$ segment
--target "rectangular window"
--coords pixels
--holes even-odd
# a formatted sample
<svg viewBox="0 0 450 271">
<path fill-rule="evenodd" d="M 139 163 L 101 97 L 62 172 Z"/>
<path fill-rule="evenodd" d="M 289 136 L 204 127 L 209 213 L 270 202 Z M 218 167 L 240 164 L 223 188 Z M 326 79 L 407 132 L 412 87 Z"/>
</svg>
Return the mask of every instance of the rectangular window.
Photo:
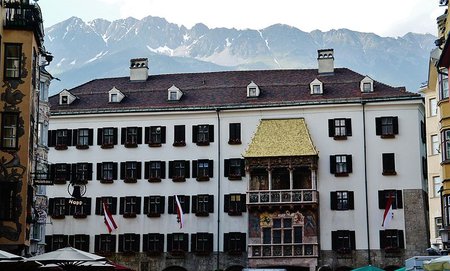
<svg viewBox="0 0 450 271">
<path fill-rule="evenodd" d="M 312 88 L 312 94 L 322 94 L 321 87 L 321 85 L 313 85 Z"/>
<path fill-rule="evenodd" d="M 439 73 L 438 75 L 439 83 L 439 99 L 441 100 L 448 99 L 449 95 L 448 80 L 448 69 L 444 69 L 443 73 Z"/>
<path fill-rule="evenodd" d="M 68 148 L 66 147 L 71 145 L 71 138 L 72 132 L 71 130 L 63 129 L 57 129 L 56 132 L 55 137 L 56 149 L 61 149 L 59 150 L 66 149 Z"/>
<path fill-rule="evenodd" d="M 129 161 L 125 162 L 121 162 L 121 179 L 128 183 L 133 183 L 137 181 L 137 180 L 141 178 L 141 162 L 132 161 Z"/>
<path fill-rule="evenodd" d="M 186 214 L 190 212 L 190 196 L 178 195 L 177 196 L 184 214 Z M 177 214 L 176 208 L 177 204 L 176 203 L 175 196 L 169 196 L 168 199 L 168 213 L 171 214 Z"/>
<path fill-rule="evenodd" d="M 167 234 L 167 248 L 168 252 L 175 253 L 181 253 L 188 252 L 188 234 L 180 233 L 175 233 L 171 234 Z"/>
<path fill-rule="evenodd" d="M 301 241 L 297 235 L 302 231 L 302 227 L 294 227 L 292 222 L 292 218 L 274 218 L 272 222 L 272 227 L 266 227 L 262 229 L 263 233 L 262 240 L 264 244 L 291 244 L 296 242 Z"/>
<path fill-rule="evenodd" d="M 383 167 L 382 174 L 385 175 L 395 175 L 397 174 L 395 168 L 395 154 L 393 153 L 383 153 L 382 156 L 382 163 Z"/>
<path fill-rule="evenodd" d="M 164 201 L 165 203 L 165 197 L 163 196 L 150 196 L 144 198 L 144 214 L 147 214 L 148 217 L 159 217 L 161 216 L 159 215 L 164 213 L 165 206 Z"/>
<path fill-rule="evenodd" d="M 402 197 L 402 191 L 400 190 L 380 190 L 378 191 L 379 197 L 379 209 L 383 209 L 383 211 L 386 207 L 386 203 L 387 203 L 389 198 L 391 197 L 392 204 L 392 208 L 395 209 L 399 209 L 403 208 Z"/>
<path fill-rule="evenodd" d="M 352 172 L 352 156 L 350 155 L 334 155 L 330 156 L 330 173 L 335 174 L 335 176 L 348 176 L 348 174 Z"/>
<path fill-rule="evenodd" d="M 379 117 L 375 119 L 376 123 L 376 135 L 380 135 L 382 139 L 383 138 L 391 138 L 395 137 L 396 134 L 398 134 L 398 117 L 393 117 L 389 116 L 391 117 Z"/>
<path fill-rule="evenodd" d="M 372 84 L 369 82 L 364 82 L 363 85 L 363 92 L 371 92 L 372 90 Z"/>
<path fill-rule="evenodd" d="M 236 254 L 238 255 L 246 251 L 246 235 L 245 233 L 235 232 L 231 232 L 229 233 L 224 233 L 224 252 L 226 252 L 233 255 Z"/>
<path fill-rule="evenodd" d="M 227 179 L 231 180 L 241 180 L 244 175 L 245 177 L 245 163 L 244 159 L 236 158 L 234 159 L 225 159 L 224 162 L 224 167 L 225 165 L 224 172 L 224 176 L 229 178 Z"/>
<path fill-rule="evenodd" d="M 116 251 L 116 235 L 106 234 L 95 235 L 95 252 L 100 254 L 115 253 Z"/>
<path fill-rule="evenodd" d="M 174 128 L 174 141 L 173 146 L 184 146 L 186 145 L 185 138 L 185 126 L 183 125 L 175 125 Z"/>
<path fill-rule="evenodd" d="M 439 142 L 438 135 L 431 135 L 431 149 L 430 151 L 431 155 L 435 155 L 439 154 L 440 150 L 440 146 Z"/>
<path fill-rule="evenodd" d="M 430 116 L 435 116 L 437 115 L 437 111 L 438 107 L 437 106 L 437 102 L 436 98 L 431 98 L 429 101 Z"/>
<path fill-rule="evenodd" d="M 150 182 L 160 182 L 162 178 L 163 180 L 165 177 L 165 161 L 148 161 L 143 165 L 145 165 L 144 178 L 148 180 Z"/>
<path fill-rule="evenodd" d="M 207 216 L 214 211 L 214 196 L 212 195 L 195 195 L 197 196 L 192 196 L 192 213 L 195 213 L 197 217 L 198 216 Z"/>
<path fill-rule="evenodd" d="M 122 128 L 121 142 L 125 147 L 130 148 L 134 148 L 138 146 L 138 144 L 142 144 L 142 127 L 125 127 L 127 128 Z"/>
<path fill-rule="evenodd" d="M 442 161 L 444 162 L 450 160 L 450 129 L 446 129 L 448 130 L 443 130 L 441 133 L 441 149 Z"/>
<path fill-rule="evenodd" d="M 86 218 L 88 214 L 89 216 L 91 213 L 91 198 L 88 198 L 86 197 L 82 199 L 83 203 L 80 205 L 75 205 L 69 204 L 69 215 L 73 215 L 75 219 L 76 218 Z"/>
<path fill-rule="evenodd" d="M 214 141 L 214 126 L 212 125 L 197 125 L 193 126 L 193 143 L 195 143 L 198 145 L 209 145 L 209 143 Z"/>
<path fill-rule="evenodd" d="M 191 235 L 191 251 L 197 254 L 203 255 L 211 253 L 213 250 L 213 234 L 211 233 L 197 233 Z"/>
<path fill-rule="evenodd" d="M 97 197 L 96 199 L 95 214 L 98 215 L 104 215 L 103 202 L 106 205 L 109 211 L 112 215 L 116 215 L 117 213 L 117 198 L 115 197 Z"/>
<path fill-rule="evenodd" d="M 134 253 L 139 252 L 139 248 L 140 242 L 139 244 L 140 239 L 140 235 L 138 234 L 131 233 L 128 233 L 124 234 L 120 234 L 119 237 L 119 252 L 132 253 Z"/>
<path fill-rule="evenodd" d="M 164 252 L 164 236 L 163 234 L 155 233 L 150 233 L 148 234 L 144 234 L 143 237 L 143 252 L 146 252 L 152 254 L 159 254 Z"/>
<path fill-rule="evenodd" d="M 140 214 L 141 199 L 142 198 L 133 196 L 130 196 L 126 197 L 121 197 L 120 200 L 120 214 L 127 218 L 132 218 L 136 217 L 137 214 Z"/>
<path fill-rule="evenodd" d="M 66 235 L 56 234 L 54 235 L 50 235 L 45 237 L 46 248 L 45 246 L 46 253 L 47 252 L 54 251 L 59 249 L 64 248 L 68 246 L 68 236 Z"/>
<path fill-rule="evenodd" d="M 403 231 L 401 230 L 391 229 L 389 230 L 381 230 L 380 233 L 380 248 L 390 252 L 391 251 L 395 251 L 398 249 L 400 249 L 404 248 L 404 238 Z"/>
<path fill-rule="evenodd" d="M 13 221 L 16 217 L 16 213 L 15 206 L 17 199 L 16 201 L 17 187 L 17 183 L 11 182 L 2 181 L 1 183 L 0 181 L 0 221 Z"/>
<path fill-rule="evenodd" d="M 332 249 L 337 252 L 345 254 L 346 253 L 350 253 L 351 251 L 356 249 L 355 244 L 355 231 L 341 230 L 337 230 L 339 231 L 332 231 Z"/>
<path fill-rule="evenodd" d="M 433 176 L 433 196 L 436 197 L 440 197 L 440 192 L 439 192 L 442 186 L 442 182 L 440 176 Z"/>
<path fill-rule="evenodd" d="M 241 144 L 241 123 L 230 123 L 229 126 L 229 138 L 228 143 L 231 144 Z"/>
<path fill-rule="evenodd" d="M 93 130 L 87 129 L 79 129 L 75 132 L 77 132 L 77 147 L 82 147 L 92 145 L 92 142 L 90 142 L 92 139 L 92 133 L 89 132 Z"/>
<path fill-rule="evenodd" d="M 166 134 L 166 127 L 162 126 L 151 126 L 145 128 L 145 141 L 150 147 L 154 147 L 161 146 L 161 144 L 166 143 L 166 138 L 165 140 Z"/>
<path fill-rule="evenodd" d="M 52 217 L 53 218 L 64 218 L 66 214 L 68 214 L 69 213 L 67 201 L 65 198 L 50 198 L 49 201 L 49 213 Z"/>
<path fill-rule="evenodd" d="M 231 216 L 238 215 L 242 215 L 242 212 L 246 212 L 246 194 L 227 194 L 229 195 L 224 195 L 224 212 L 228 213 Z"/>
<path fill-rule="evenodd" d="M 328 122 L 329 133 L 329 137 L 334 137 L 334 139 L 346 139 L 347 137 L 352 135 L 351 119 L 339 118 L 337 119 L 329 119 Z"/>
<path fill-rule="evenodd" d="M 186 178 L 190 178 L 190 173 L 189 169 L 190 163 L 189 161 L 179 160 L 175 160 L 177 161 L 169 161 L 169 178 L 170 178 L 175 182 L 182 182 L 186 180 Z"/>
<path fill-rule="evenodd" d="M 442 212 L 443 218 L 443 225 L 450 225 L 450 195 L 442 195 L 442 204 L 443 208 Z"/>
<path fill-rule="evenodd" d="M 90 163 L 78 163 L 76 164 L 72 164 L 72 180 L 74 180 L 82 182 L 86 182 L 92 180 L 92 164 Z"/>
<path fill-rule="evenodd" d="M 17 79 L 21 77 L 21 67 L 22 63 L 21 59 L 22 51 L 22 45 L 20 44 L 5 44 L 5 78 L 8 79 Z"/>
<path fill-rule="evenodd" d="M 213 177 L 213 160 L 194 160 L 193 163 L 193 172 L 192 177 L 197 179 L 197 181 L 207 181 L 211 178 Z"/>
<path fill-rule="evenodd" d="M 87 252 L 89 252 L 89 235 L 81 234 L 77 234 L 75 235 L 69 236 L 69 245 L 73 247 L 74 248 Z"/>
<path fill-rule="evenodd" d="M 2 125 L 1 130 L 2 140 L 1 144 L 3 149 L 17 149 L 18 147 L 18 138 L 17 134 L 19 118 L 19 114 L 14 112 L 3 112 L 2 115 Z"/>
<path fill-rule="evenodd" d="M 109 127 L 105 127 L 107 128 L 99 128 L 97 131 L 97 144 L 102 146 L 100 147 L 104 149 L 113 148 L 117 143 L 117 135 L 118 131 L 117 128 Z"/>
<path fill-rule="evenodd" d="M 334 192 L 330 192 L 331 202 L 331 210 L 353 210 L 354 208 L 354 192 L 352 191 L 338 191 Z"/>
<path fill-rule="evenodd" d="M 50 165 L 51 176 L 52 175 L 53 175 L 54 183 L 57 184 L 65 184 L 66 182 L 71 180 L 71 177 L 70 164 L 61 163 L 57 163 L 57 164 Z"/>
<path fill-rule="evenodd" d="M 101 182 L 105 182 L 109 183 L 114 181 L 113 180 L 117 179 L 117 163 L 113 162 L 104 162 L 102 163 L 98 163 L 97 166 L 97 179 L 101 181 Z"/>
<path fill-rule="evenodd" d="M 440 236 L 439 230 L 443 229 L 442 220 L 442 218 L 440 217 L 435 217 L 434 219 L 435 229 L 435 233 L 434 237 L 437 238 Z"/>
</svg>

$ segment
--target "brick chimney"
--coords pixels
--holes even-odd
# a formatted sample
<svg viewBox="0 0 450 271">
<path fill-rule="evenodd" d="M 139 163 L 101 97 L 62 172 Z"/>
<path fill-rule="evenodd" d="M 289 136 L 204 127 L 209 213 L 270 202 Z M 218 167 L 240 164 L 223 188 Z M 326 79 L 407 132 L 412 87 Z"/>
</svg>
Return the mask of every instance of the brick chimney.
<svg viewBox="0 0 450 271">
<path fill-rule="evenodd" d="M 146 81 L 148 77 L 148 59 L 146 58 L 139 58 L 135 59 L 131 59 L 130 62 L 130 81 Z"/>
<path fill-rule="evenodd" d="M 334 72 L 334 50 L 332 49 L 321 49 L 323 50 L 318 50 L 318 73 L 321 74 L 333 74 Z"/>
</svg>

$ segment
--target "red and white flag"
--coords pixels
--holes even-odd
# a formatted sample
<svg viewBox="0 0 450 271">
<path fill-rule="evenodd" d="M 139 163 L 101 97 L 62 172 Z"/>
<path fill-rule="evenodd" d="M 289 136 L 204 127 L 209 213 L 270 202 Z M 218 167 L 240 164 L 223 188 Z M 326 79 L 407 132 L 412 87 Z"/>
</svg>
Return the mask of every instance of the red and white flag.
<svg viewBox="0 0 450 271">
<path fill-rule="evenodd" d="M 104 214 L 104 223 L 105 223 L 109 233 L 110 233 L 114 230 L 118 228 L 118 227 L 111 213 L 108 208 L 107 204 L 104 203 L 106 202 L 102 202 Z"/>
<path fill-rule="evenodd" d="M 179 224 L 180 230 L 183 226 L 183 222 L 184 224 L 183 217 L 183 210 L 179 200 L 176 194 L 175 196 L 176 204 L 177 220 L 177 221 Z"/>
<path fill-rule="evenodd" d="M 385 228 L 387 228 L 389 224 L 393 217 L 393 205 L 392 207 L 393 199 L 392 194 L 390 193 L 386 203 L 385 209 L 383 217 L 382 227 Z"/>
</svg>

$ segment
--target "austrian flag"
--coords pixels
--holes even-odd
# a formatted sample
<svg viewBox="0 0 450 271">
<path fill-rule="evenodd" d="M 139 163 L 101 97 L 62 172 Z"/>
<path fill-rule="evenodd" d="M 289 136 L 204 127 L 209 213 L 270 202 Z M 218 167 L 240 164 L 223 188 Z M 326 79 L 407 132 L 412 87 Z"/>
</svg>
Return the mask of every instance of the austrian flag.
<svg viewBox="0 0 450 271">
<path fill-rule="evenodd" d="M 177 220 L 177 221 L 179 224 L 180 230 L 183 226 L 183 210 L 179 200 L 176 194 L 175 196 L 176 204 Z"/>
<path fill-rule="evenodd" d="M 392 194 L 390 194 L 388 200 L 387 198 L 384 214 L 383 216 L 382 227 L 387 229 L 388 225 L 393 217 L 393 199 Z"/>
<path fill-rule="evenodd" d="M 118 227 L 111 213 L 108 208 L 108 206 L 104 203 L 106 202 L 102 202 L 104 214 L 104 223 L 105 223 L 109 233 L 110 233 L 114 230 L 118 228 Z"/>
</svg>

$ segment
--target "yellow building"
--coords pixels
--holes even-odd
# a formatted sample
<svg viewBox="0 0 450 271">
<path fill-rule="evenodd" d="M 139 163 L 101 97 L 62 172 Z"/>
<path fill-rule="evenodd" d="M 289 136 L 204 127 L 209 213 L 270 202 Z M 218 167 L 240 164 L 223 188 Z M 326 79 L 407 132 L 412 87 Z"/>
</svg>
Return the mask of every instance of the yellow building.
<svg viewBox="0 0 450 271">
<path fill-rule="evenodd" d="M 35 153 L 35 147 L 37 140 L 37 121 L 38 109 L 36 105 L 37 98 L 36 94 L 39 86 L 39 75 L 40 57 L 46 54 L 43 44 L 43 23 L 42 16 L 39 6 L 26 0 L 9 0 L 1 2 L 0 8 L 2 19 L 0 30 L 1 59 L 0 72 L 1 83 L 0 88 L 0 175 L 0 249 L 9 251 L 18 254 L 27 254 L 30 243 L 30 228 L 33 221 L 33 203 L 34 191 L 32 178 Z"/>
</svg>

